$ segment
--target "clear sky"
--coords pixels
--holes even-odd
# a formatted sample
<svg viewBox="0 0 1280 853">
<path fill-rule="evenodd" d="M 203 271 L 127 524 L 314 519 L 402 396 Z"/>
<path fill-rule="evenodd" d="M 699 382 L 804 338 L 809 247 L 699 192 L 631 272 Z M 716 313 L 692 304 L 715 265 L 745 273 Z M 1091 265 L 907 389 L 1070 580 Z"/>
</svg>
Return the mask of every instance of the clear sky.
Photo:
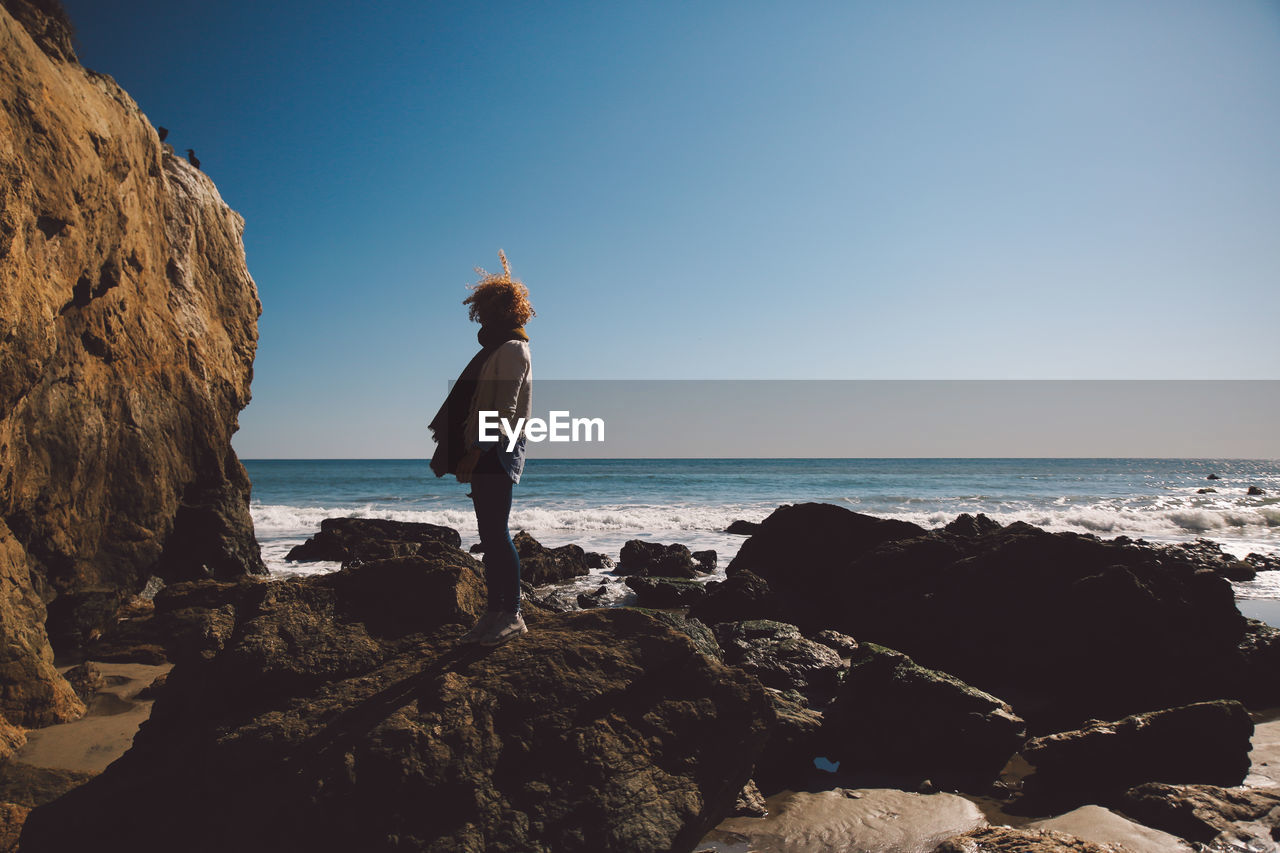
<svg viewBox="0 0 1280 853">
<path fill-rule="evenodd" d="M 376 3 L 63 0 L 77 27 L 81 61 L 116 78 L 179 149 L 193 147 L 227 202 L 245 216 L 247 257 L 264 303 L 253 395 L 235 443 L 242 457 L 419 457 L 431 454 L 425 425 L 477 344 L 461 303 L 475 265 L 495 269 L 500 246 L 530 288 L 539 316 L 529 324 L 536 378 L 723 379 L 1245 379 L 1280 378 L 1280 4 L 1255 0 L 919 2 L 461 3 L 385 0 Z"/>
</svg>

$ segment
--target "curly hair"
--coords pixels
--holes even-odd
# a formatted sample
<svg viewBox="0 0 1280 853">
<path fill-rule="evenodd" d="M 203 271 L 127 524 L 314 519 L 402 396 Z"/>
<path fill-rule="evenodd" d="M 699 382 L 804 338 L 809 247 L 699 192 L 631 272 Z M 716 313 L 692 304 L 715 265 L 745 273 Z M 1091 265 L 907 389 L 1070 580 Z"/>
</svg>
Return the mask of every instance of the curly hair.
<svg viewBox="0 0 1280 853">
<path fill-rule="evenodd" d="M 480 281 L 468 287 L 473 291 L 462 303 L 469 306 L 469 318 L 485 326 L 511 328 L 523 326 L 536 314 L 530 302 L 528 289 L 523 283 L 512 278 L 505 252 L 498 250 L 503 269 L 502 273 L 489 273 L 477 266 L 476 271 L 481 277 Z"/>
</svg>

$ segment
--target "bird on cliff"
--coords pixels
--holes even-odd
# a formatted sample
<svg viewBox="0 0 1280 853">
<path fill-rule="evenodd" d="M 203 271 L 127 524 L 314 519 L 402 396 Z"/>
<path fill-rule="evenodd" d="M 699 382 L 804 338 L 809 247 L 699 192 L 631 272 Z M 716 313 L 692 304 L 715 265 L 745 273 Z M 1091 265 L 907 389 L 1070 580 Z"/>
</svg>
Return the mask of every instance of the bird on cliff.
<svg viewBox="0 0 1280 853">
<path fill-rule="evenodd" d="M 187 149 L 187 156 L 191 165 L 200 170 L 200 161 L 196 156 L 193 149 Z"/>
<path fill-rule="evenodd" d="M 161 126 L 156 129 L 161 142 L 165 141 L 169 132 L 167 128 Z"/>
</svg>

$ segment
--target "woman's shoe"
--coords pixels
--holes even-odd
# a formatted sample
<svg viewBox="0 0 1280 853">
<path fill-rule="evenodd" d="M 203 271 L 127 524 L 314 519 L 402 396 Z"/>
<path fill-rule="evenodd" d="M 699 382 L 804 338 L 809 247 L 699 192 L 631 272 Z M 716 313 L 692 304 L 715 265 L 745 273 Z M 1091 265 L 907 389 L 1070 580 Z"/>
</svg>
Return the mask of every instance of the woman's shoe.
<svg viewBox="0 0 1280 853">
<path fill-rule="evenodd" d="M 477 641 L 482 645 L 487 646 L 496 646 L 529 632 L 526 626 L 521 613 L 514 613 L 502 613 L 497 621 L 491 624 L 489 631 Z"/>
<path fill-rule="evenodd" d="M 491 610 L 485 612 L 477 621 L 471 629 L 461 636 L 459 642 L 464 643 L 472 643 L 477 642 L 483 638 L 489 631 L 492 625 L 501 617 L 506 616 L 500 611 Z"/>
</svg>

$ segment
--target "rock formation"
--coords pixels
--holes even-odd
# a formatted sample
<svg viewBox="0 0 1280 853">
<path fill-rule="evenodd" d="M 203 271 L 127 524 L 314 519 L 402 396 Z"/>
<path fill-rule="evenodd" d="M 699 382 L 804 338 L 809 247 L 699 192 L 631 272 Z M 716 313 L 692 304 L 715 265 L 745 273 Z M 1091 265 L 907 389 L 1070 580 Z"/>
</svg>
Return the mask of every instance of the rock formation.
<svg viewBox="0 0 1280 853">
<path fill-rule="evenodd" d="M 1021 754 L 1037 771 L 1025 781 L 1025 794 L 1054 802 L 1057 806 L 1113 800 L 1131 786 L 1149 782 L 1178 783 L 1204 783 L 1227 786 L 1241 784 L 1250 769 L 1249 755 L 1254 726 L 1245 707 L 1236 702 L 1213 701 L 1136 715 L 1112 722 L 1094 721 L 1078 730 L 1032 739 L 1022 746 Z"/>
<path fill-rule="evenodd" d="M 364 561 L 416 554 L 423 542 L 438 541 L 460 548 L 461 538 L 457 531 L 448 527 L 425 523 L 351 517 L 322 519 L 320 532 L 290 550 L 286 557 L 288 561 Z"/>
<path fill-rule="evenodd" d="M 163 154 L 157 133 L 127 94 L 110 79 L 76 63 L 66 19 L 56 3 L 4 0 L 0 15 L 0 174 L 0 574 L 7 589 L 0 613 L 0 710 L 12 723 L 34 726 L 75 717 L 84 707 L 51 666 L 50 642 L 72 648 L 100 630 L 123 598 L 138 591 L 153 573 L 170 580 L 264 572 L 248 511 L 249 480 L 229 444 L 240 410 L 248 403 L 260 302 L 244 261 L 241 218 L 223 203 L 211 181 L 181 160 Z"/>
<path fill-rule="evenodd" d="M 1207 548 L 1155 548 L 1070 533 L 1050 533 L 1022 523 L 976 532 L 926 531 L 911 523 L 862 515 L 831 505 L 805 504 L 779 507 L 744 544 L 727 569 L 730 579 L 748 571 L 766 582 L 776 617 L 808 632 L 830 628 L 904 652 L 922 666 L 945 672 L 1009 702 L 1036 734 L 1068 729 L 1088 719 L 1117 719 L 1128 714 L 1225 697 L 1263 706 L 1280 701 L 1280 632 L 1241 617 L 1226 575 L 1238 560 L 1221 554 L 1222 567 L 1207 565 L 1216 558 Z M 706 622 L 721 590 L 715 589 L 695 613 Z M 733 608 L 721 607 L 716 620 Z"/>
<path fill-rule="evenodd" d="M 622 607 L 553 615 L 528 607 L 529 635 L 495 649 L 456 643 L 485 603 L 479 567 L 470 556 L 446 544 L 426 543 L 418 555 L 367 563 L 326 575 L 280 581 L 182 584 L 158 597 L 158 613 L 205 612 L 173 654 L 177 662 L 131 750 L 86 785 L 32 812 L 21 839 L 25 853 L 83 848 L 110 823 L 116 841 L 134 850 L 257 850 L 592 851 L 687 851 L 733 807 L 766 740 L 773 712 L 759 682 L 704 655 L 690 638 L 641 611 Z"/>
</svg>

